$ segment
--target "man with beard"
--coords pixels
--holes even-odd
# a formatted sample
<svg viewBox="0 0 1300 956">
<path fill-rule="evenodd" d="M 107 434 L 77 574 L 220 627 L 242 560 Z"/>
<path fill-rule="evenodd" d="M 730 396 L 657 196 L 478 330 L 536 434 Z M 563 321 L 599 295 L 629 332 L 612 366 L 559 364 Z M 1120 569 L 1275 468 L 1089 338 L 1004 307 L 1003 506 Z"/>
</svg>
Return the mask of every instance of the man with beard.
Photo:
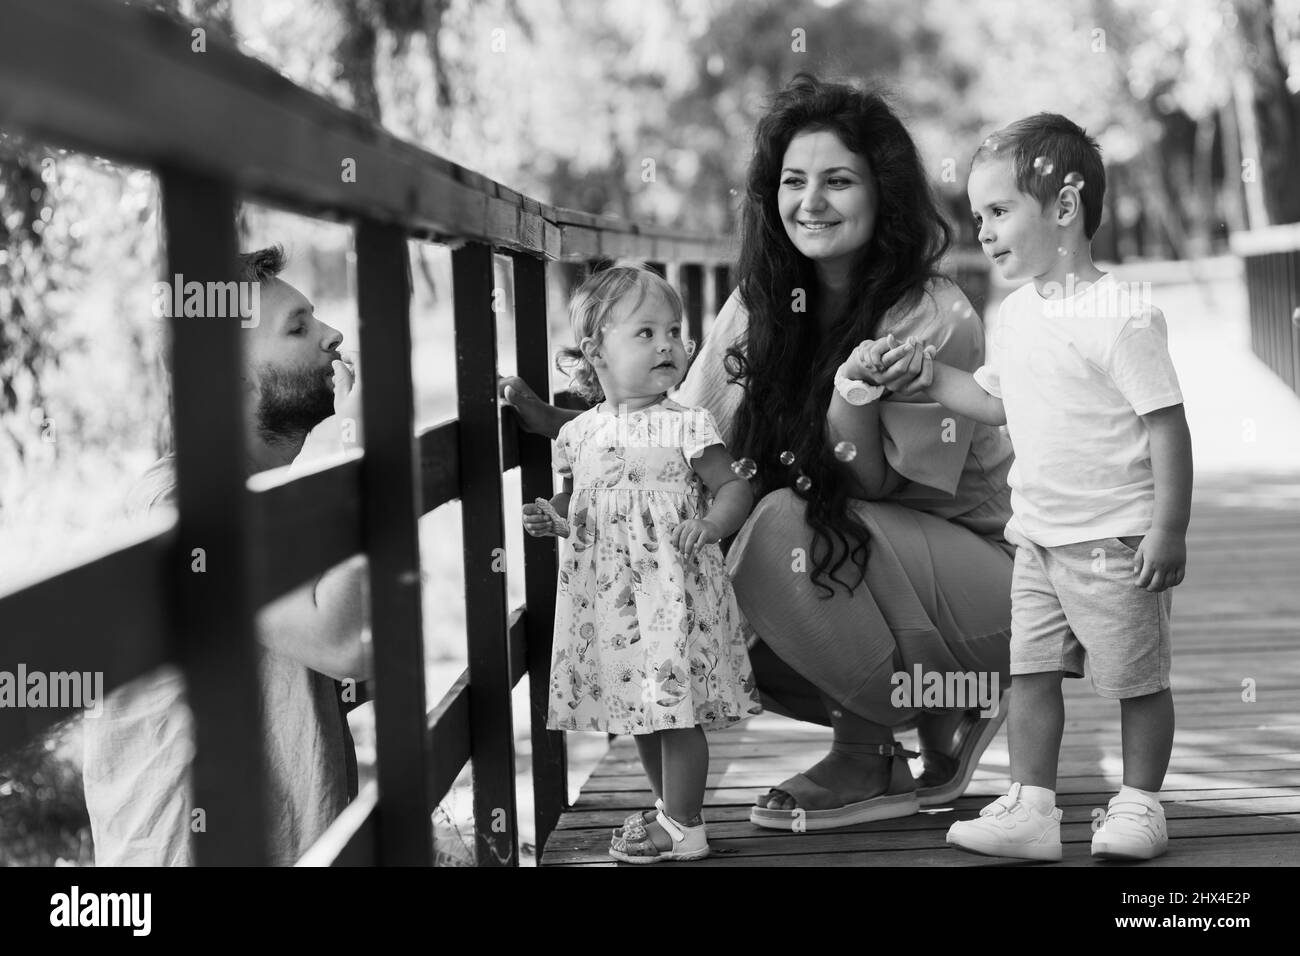
<svg viewBox="0 0 1300 956">
<path fill-rule="evenodd" d="M 268 858 L 275 865 L 292 865 L 335 819 L 355 790 L 355 753 L 334 681 L 369 678 L 369 658 L 362 643 L 364 558 L 356 557 L 264 608 L 257 617 L 259 665 L 267 775 Z M 84 781 L 97 865 L 191 865 L 194 859 L 191 841 L 207 838 L 192 805 L 189 770 L 193 755 L 192 720 L 180 671 L 170 664 L 119 689 L 107 699 L 101 717 L 84 721 L 85 752 Z M 284 265 L 283 251 L 277 247 L 240 256 L 240 281 L 259 283 L 255 322 L 245 330 L 244 370 L 247 470 L 249 475 L 294 462 L 315 427 L 331 415 L 360 419 L 353 376 L 338 352 L 343 335 L 314 317 L 312 304 L 296 289 L 277 277 Z M 131 491 L 126 508 L 136 516 L 173 505 L 176 487 L 173 455 L 154 463 Z"/>
</svg>

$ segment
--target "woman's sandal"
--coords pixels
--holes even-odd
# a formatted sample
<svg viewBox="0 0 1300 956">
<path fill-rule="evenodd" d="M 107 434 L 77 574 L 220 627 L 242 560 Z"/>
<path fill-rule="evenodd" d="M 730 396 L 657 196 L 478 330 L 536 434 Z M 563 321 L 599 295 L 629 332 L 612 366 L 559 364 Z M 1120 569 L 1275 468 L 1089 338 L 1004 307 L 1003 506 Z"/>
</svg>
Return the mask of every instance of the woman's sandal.
<svg viewBox="0 0 1300 956">
<path fill-rule="evenodd" d="M 608 855 L 620 861 L 635 864 L 648 864 L 675 861 L 691 861 L 709 857 L 710 849 L 707 840 L 705 823 L 692 827 L 683 826 L 668 815 L 662 800 L 657 800 L 656 805 L 659 815 L 647 824 L 639 813 L 628 818 L 621 836 L 616 835 L 612 837 Z M 648 827 L 658 825 L 672 840 L 672 849 L 660 850 L 651 839 Z"/>
<path fill-rule="evenodd" d="M 815 783 L 803 774 L 799 774 L 759 798 L 760 803 L 769 800 L 773 794 L 785 794 L 794 798 L 797 804 L 793 809 L 770 809 L 765 806 L 751 807 L 750 822 L 760 827 L 797 832 L 831 829 L 851 825 L 912 815 L 919 811 L 915 781 L 907 765 L 906 758 L 920 756 L 915 752 L 906 750 L 896 741 L 888 745 L 879 745 L 878 752 L 881 756 L 892 757 L 889 787 L 884 794 L 830 809 L 812 810 L 798 805 L 811 802 L 817 797 L 834 799 L 838 796 L 832 791 Z"/>
<path fill-rule="evenodd" d="M 920 806 L 925 807 L 947 804 L 960 797 L 970 783 L 982 755 L 997 733 L 1007 714 L 1010 690 L 1006 688 L 999 696 L 997 714 L 987 718 L 980 717 L 978 710 L 967 711 L 954 734 L 957 750 L 951 754 L 923 748 L 921 754 L 926 768 L 918 780 L 919 786 L 917 795 Z"/>
</svg>

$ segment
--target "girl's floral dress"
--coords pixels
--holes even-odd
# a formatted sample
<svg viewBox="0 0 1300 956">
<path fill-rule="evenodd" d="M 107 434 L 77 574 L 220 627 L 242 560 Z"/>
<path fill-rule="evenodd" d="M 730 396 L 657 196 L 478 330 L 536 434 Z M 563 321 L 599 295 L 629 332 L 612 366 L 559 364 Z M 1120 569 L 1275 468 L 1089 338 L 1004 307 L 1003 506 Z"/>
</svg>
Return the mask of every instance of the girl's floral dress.
<svg viewBox="0 0 1300 956">
<path fill-rule="evenodd" d="M 571 535 L 562 542 L 549 695 L 548 728 L 633 734 L 696 726 L 719 728 L 761 711 L 734 595 L 719 544 L 704 545 L 689 564 L 670 541 L 677 524 L 704 512 L 704 486 L 690 464 L 707 446 L 723 442 L 708 410 L 685 407 L 666 398 L 655 406 L 621 415 L 591 409 L 563 425 L 554 443 L 553 460 L 559 474 L 574 478 L 569 511 Z"/>
</svg>

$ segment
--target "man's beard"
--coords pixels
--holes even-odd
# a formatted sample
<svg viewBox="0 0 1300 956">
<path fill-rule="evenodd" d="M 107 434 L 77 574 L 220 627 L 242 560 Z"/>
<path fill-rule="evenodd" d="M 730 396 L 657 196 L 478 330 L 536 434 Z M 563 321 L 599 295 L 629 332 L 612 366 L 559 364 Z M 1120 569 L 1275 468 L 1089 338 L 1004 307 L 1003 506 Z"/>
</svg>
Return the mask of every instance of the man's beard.
<svg viewBox="0 0 1300 956">
<path fill-rule="evenodd" d="M 257 409 L 258 430 L 264 440 L 271 444 L 301 440 L 321 421 L 334 414 L 334 393 L 326 378 L 326 370 L 318 367 L 284 368 L 264 364 L 258 371 L 260 393 Z"/>
</svg>

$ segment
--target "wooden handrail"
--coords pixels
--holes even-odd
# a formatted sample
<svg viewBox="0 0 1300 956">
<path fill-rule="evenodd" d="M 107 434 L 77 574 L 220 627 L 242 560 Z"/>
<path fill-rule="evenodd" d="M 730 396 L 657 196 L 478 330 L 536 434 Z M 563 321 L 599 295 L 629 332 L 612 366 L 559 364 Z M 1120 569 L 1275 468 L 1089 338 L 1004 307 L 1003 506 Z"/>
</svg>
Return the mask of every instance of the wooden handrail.
<svg viewBox="0 0 1300 956">
<path fill-rule="evenodd" d="M 132 164 L 155 167 L 161 160 L 229 182 L 244 194 L 312 216 L 363 216 L 400 224 L 413 236 L 438 240 L 475 239 L 553 259 L 588 260 L 604 257 L 725 262 L 734 258 L 730 241 L 550 206 L 367 124 L 352 113 L 300 87 L 212 33 L 204 53 L 192 52 L 190 30 L 160 13 L 96 0 L 7 0 L 0 40 L 0 125 L 23 129 L 33 136 Z M 343 181 L 343 161 L 355 162 L 355 182 Z M 51 43 L 32 43 L 31 37 L 50 37 Z"/>
</svg>

